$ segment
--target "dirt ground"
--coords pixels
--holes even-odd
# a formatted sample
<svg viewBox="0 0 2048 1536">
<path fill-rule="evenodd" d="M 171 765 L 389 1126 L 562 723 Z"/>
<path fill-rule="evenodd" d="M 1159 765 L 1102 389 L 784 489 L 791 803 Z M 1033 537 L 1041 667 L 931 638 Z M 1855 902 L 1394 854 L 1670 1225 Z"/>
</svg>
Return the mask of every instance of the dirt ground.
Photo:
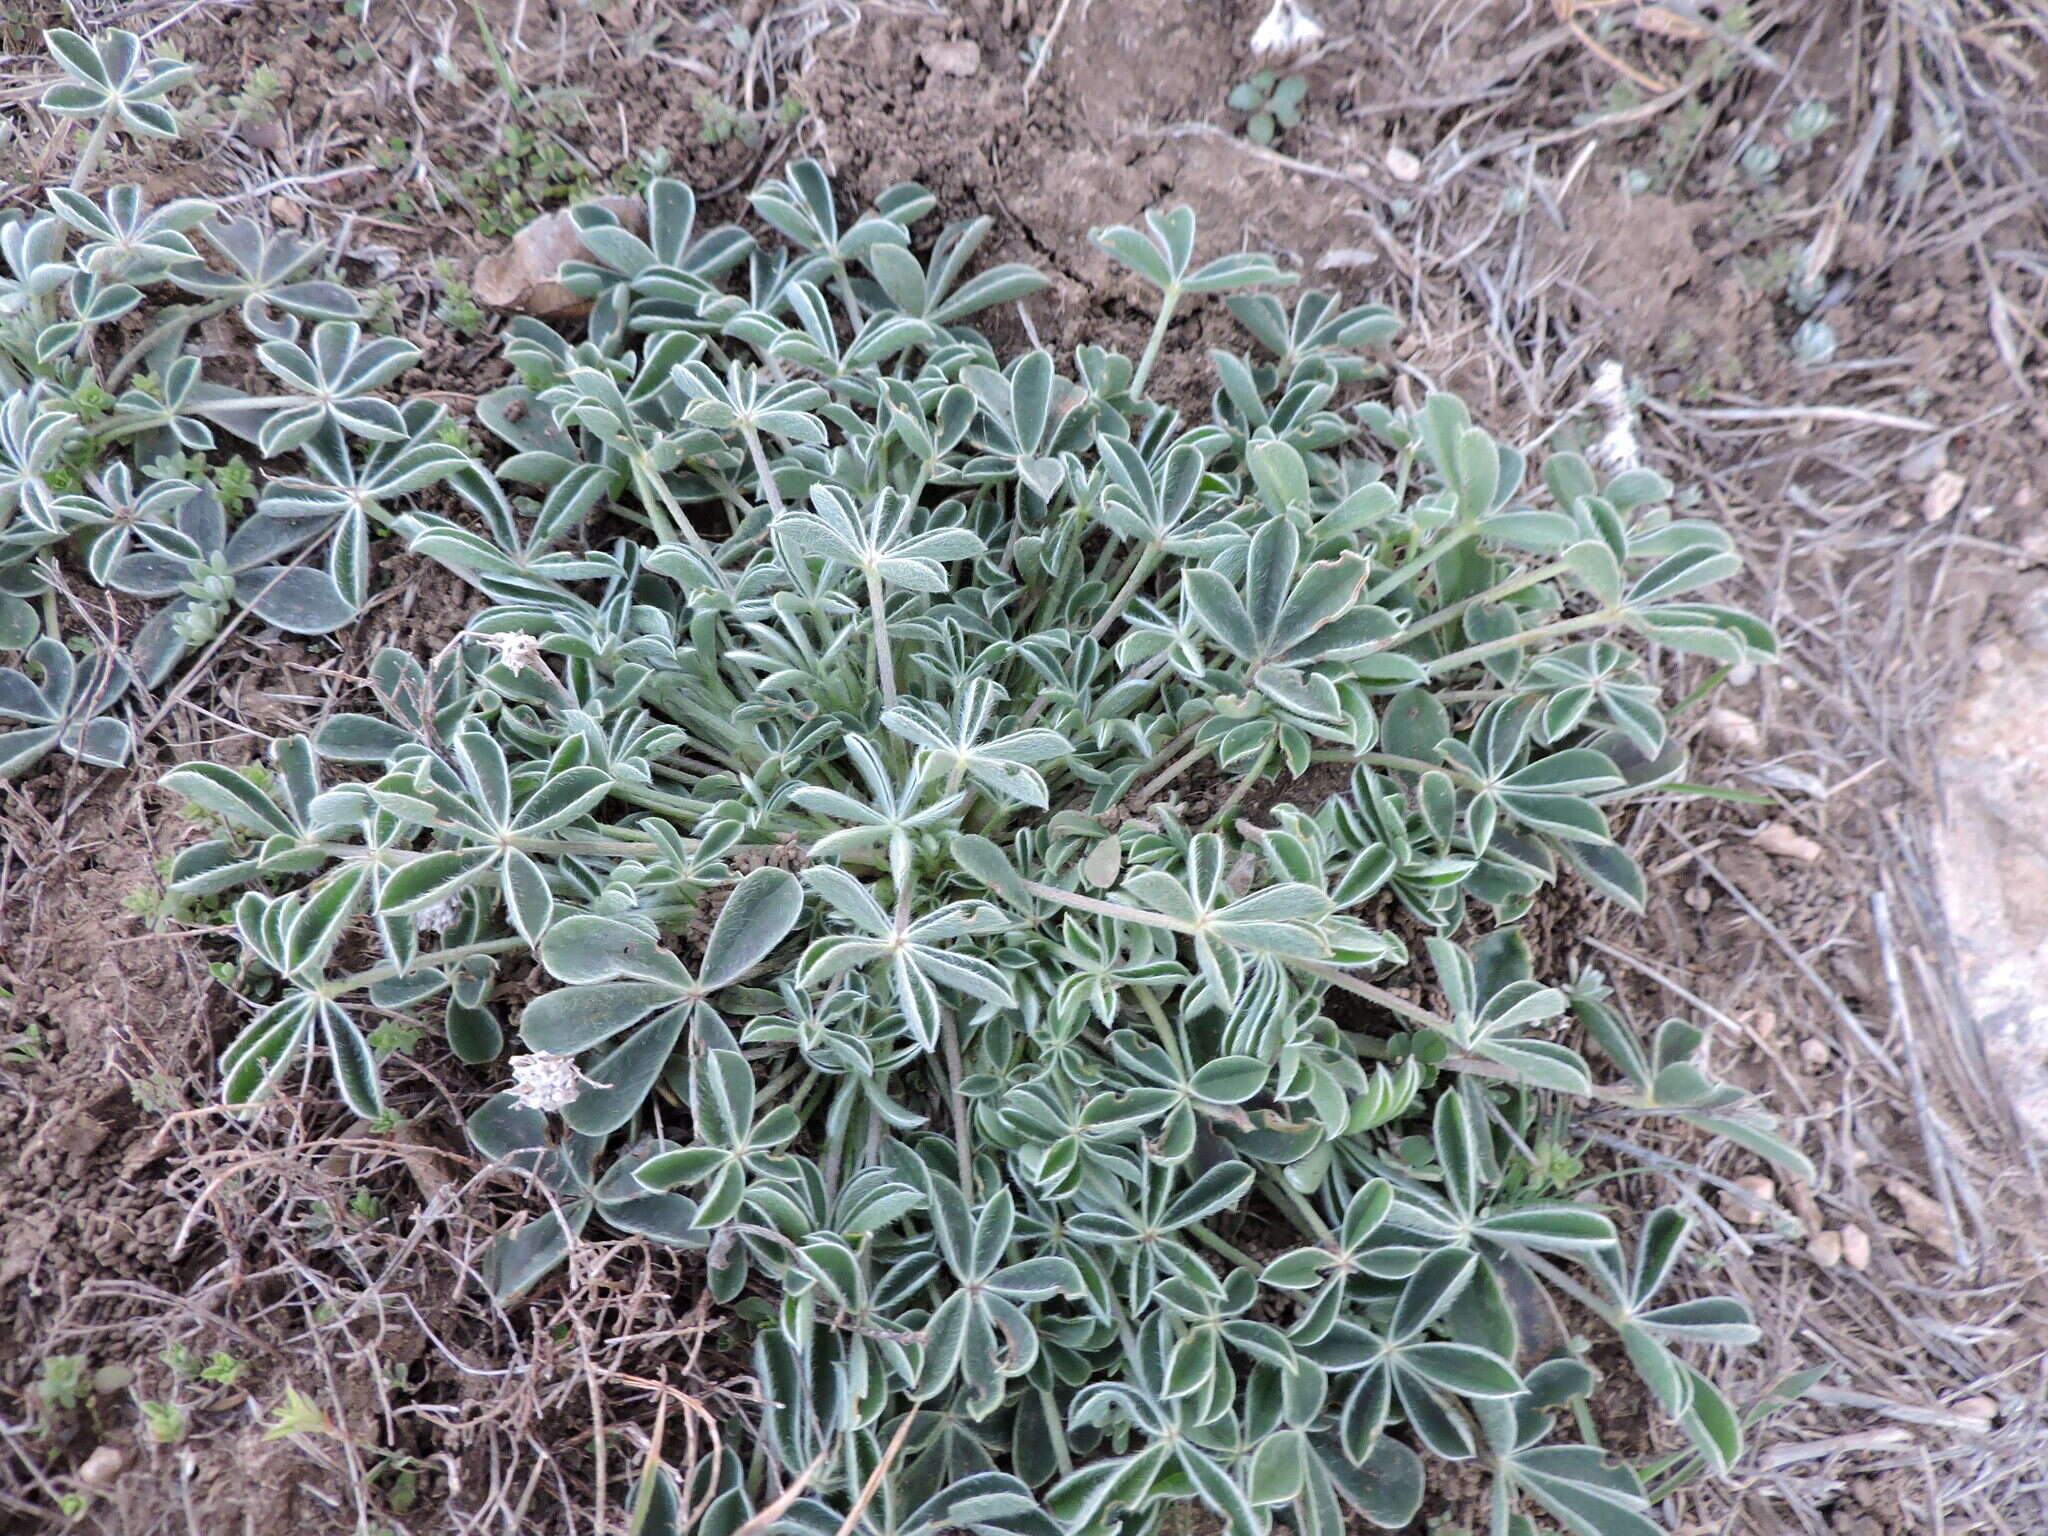
<svg viewBox="0 0 2048 1536">
<path fill-rule="evenodd" d="M 1273 249 L 1313 281 L 1403 313 L 1392 390 L 1458 389 L 1498 435 L 1525 442 L 1583 408 L 1594 369 L 1612 359 L 1639 388 L 1644 454 L 1739 536 L 1788 659 L 1720 695 L 1741 723 L 1692 711 L 1697 781 L 1735 794 L 1654 801 L 1631 833 L 1658 894 L 1648 915 L 1571 908 L 1543 934 L 1551 972 L 1598 966 L 1644 1018 L 1679 1011 L 1712 1026 L 1717 1056 L 1790 1116 L 1821 1177 L 1745 1204 L 1753 1159 L 1724 1147 L 1699 1181 L 1631 1180 L 1625 1198 L 1695 1206 L 1717 1265 L 1758 1310 L 1767 1343 L 1735 1366 L 1744 1402 L 1802 1366 L 1835 1367 L 1801 1404 L 1760 1426 L 1734 1479 L 1674 1494 L 1670 1525 L 1693 1532 L 2048 1532 L 2048 1338 L 2040 1177 L 1974 1047 L 1928 870 L 1941 795 L 1938 730 L 1973 663 L 2048 569 L 2048 153 L 2048 10 L 1985 0 L 1835 0 L 1743 7 L 1744 31 L 1712 31 L 1693 5 L 1308 0 L 1329 37 L 1303 60 L 1304 120 L 1262 149 L 1224 99 L 1251 72 L 1252 0 L 750 0 L 724 9 L 644 0 L 148 0 L 71 6 L 78 21 L 159 30 L 202 66 L 215 117 L 170 154 L 108 167 L 160 196 L 196 189 L 334 240 L 362 281 L 390 283 L 401 327 L 427 349 L 421 378 L 458 409 L 499 380 L 493 342 L 443 301 L 523 213 L 617 183 L 650 150 L 724 213 L 793 153 L 823 157 L 854 196 L 919 179 L 949 217 L 994 216 L 988 260 L 1032 260 L 1056 280 L 1029 315 L 1046 346 L 1142 346 L 1139 297 L 1085 238 L 1156 203 L 1191 202 L 1209 245 Z M 393 1074 L 405 1132 L 379 1139 L 313 1092 L 237 1121 L 214 1111 L 211 1060 L 238 1007 L 208 973 L 209 939 L 131 910 L 183 833 L 151 770 L 200 752 L 237 763 L 345 699 L 376 646 L 433 647 L 462 624 L 462 598 L 432 568 L 398 557 L 374 610 L 335 647 L 236 633 L 198 684 L 166 701 L 142 762 L 123 775 L 58 766 L 0 789 L 0 1204 L 0 1532 L 59 1530 L 59 1495 L 91 1492 L 75 1529 L 106 1532 L 590 1532 L 621 1529 L 593 1494 L 593 1427 L 645 1446 L 664 1396 L 737 1404 L 748 1388 L 690 1274 L 638 1242 L 588 1244 L 565 1281 L 503 1316 L 464 1290 L 468 1258 L 524 1194 L 478 1177 L 459 1125 L 481 1082 L 427 1040 Z M 0 199 L 19 205 L 42 143 L 31 27 L 64 21 L 55 5 L 0 23 L 0 108 L 27 125 L 0 153 Z M 1193 411 L 1206 411 L 1207 350 L 1233 329 L 1220 307 L 1193 311 L 1160 375 Z M 152 1440 L 140 1405 L 169 1397 L 177 1350 L 238 1365 L 176 1388 L 191 1424 L 176 1444 Z M 72 1410 L 44 1414 L 29 1392 L 48 1360 L 69 1355 L 101 1373 Z M 1637 1404 L 1617 1395 L 1601 1420 L 1615 1450 L 1669 1449 Z M 231 101 L 261 65 L 277 87 L 266 106 Z M 308 1405 L 295 1434 L 276 1429 L 288 1391 Z"/>
</svg>

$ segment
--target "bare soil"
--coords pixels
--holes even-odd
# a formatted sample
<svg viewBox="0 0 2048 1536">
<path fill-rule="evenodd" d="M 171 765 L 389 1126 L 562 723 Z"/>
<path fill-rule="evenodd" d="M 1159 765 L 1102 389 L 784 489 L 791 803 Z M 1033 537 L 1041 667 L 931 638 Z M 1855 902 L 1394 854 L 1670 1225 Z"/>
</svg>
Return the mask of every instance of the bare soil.
<svg viewBox="0 0 2048 1536">
<path fill-rule="evenodd" d="M 1330 38 L 1306 60 L 1306 121 L 1261 150 L 1226 106 L 1261 7 L 1238 0 L 752 0 L 723 10 L 654 0 L 371 0 L 358 18 L 323 0 L 74 6 L 80 20 L 162 29 L 202 66 L 218 115 L 173 152 L 109 165 L 160 197 L 194 189 L 334 240 L 361 279 L 391 283 L 400 325 L 428 351 L 419 378 L 460 410 L 499 379 L 491 335 L 462 335 L 436 312 L 447 284 L 500 244 L 489 199 L 509 187 L 553 207 L 562 177 L 461 183 L 518 123 L 561 145 L 577 184 L 602 189 L 655 149 L 724 216 L 793 153 L 820 155 L 855 197 L 919 179 L 949 217 L 994 216 L 988 259 L 1034 261 L 1056 280 L 1029 316 L 1044 345 L 1142 346 L 1140 297 L 1085 238 L 1156 203 L 1192 203 L 1208 245 L 1276 250 L 1316 281 L 1407 315 L 1392 390 L 1458 389 L 1503 437 L 1529 439 L 1582 407 L 1592 368 L 1612 357 L 1641 389 L 1645 453 L 1745 543 L 1788 661 L 1718 696 L 1757 722 L 1761 754 L 1699 741 L 1693 779 L 1750 799 L 1671 795 L 1646 808 L 1631 833 L 1659 894 L 1643 919 L 1571 899 L 1547 909 L 1535 937 L 1552 974 L 1597 965 L 1646 1021 L 1674 1011 L 1711 1023 L 1716 1055 L 1792 1117 L 1822 1176 L 1752 1223 L 1729 1186 L 1760 1167 L 1729 1147 L 1697 1178 L 1629 1180 L 1626 1199 L 1693 1206 L 1715 1262 L 1759 1311 L 1768 1341 L 1735 1369 L 1745 1399 L 1804 1364 L 1837 1366 L 1805 1403 L 1761 1426 L 1735 1480 L 1674 1495 L 1674 1528 L 1758 1533 L 2047 1530 L 2041 1191 L 1954 996 L 1923 831 L 1941 788 L 1928 743 L 1973 654 L 2043 577 L 2048 486 L 2048 226 L 2042 197 L 2048 22 L 2039 6 L 1846 0 L 1757 8 L 1740 43 L 1702 34 L 1690 8 L 1309 0 Z M 462 589 L 428 565 L 391 557 L 382 602 L 339 648 L 235 633 L 125 775 L 57 769 L 0 788 L 0 983 L 13 993 L 0 1042 L 0 1532 L 57 1530 L 60 1494 L 91 1493 L 77 1529 L 106 1532 L 607 1531 L 592 1453 L 594 1415 L 620 1446 L 645 1446 L 663 1398 L 690 1433 L 750 1390 L 692 1276 L 641 1243 L 590 1244 L 566 1279 L 505 1316 L 465 1287 L 467 1257 L 527 1196 L 476 1178 L 459 1120 L 485 1084 L 426 1039 L 395 1074 L 405 1132 L 379 1139 L 311 1091 L 239 1122 L 212 1109 L 211 1060 L 242 1007 L 208 972 L 209 940 L 128 911 L 183 833 L 153 774 L 198 751 L 235 763 L 345 699 L 378 644 L 431 652 L 462 626 Z M 1237 341 L 1219 306 L 1190 312 L 1160 378 L 1192 412 L 1206 411 L 1207 348 Z M 1785 278 L 1813 257 L 1836 350 L 1801 363 Z M 31 1387 L 55 1356 L 114 1372 L 72 1409 L 46 1410 Z M 1616 1388 L 1601 1419 L 1617 1451 L 1668 1450 L 1668 1433 Z M 707 143 L 704 93 L 762 115 L 758 137 Z M 242 1362 L 232 1383 L 173 1382 L 170 1346 Z M 1967 477 L 1960 505 L 1930 522 L 1921 503 L 1934 458 Z M 46 126 L 25 112 L 4 199 L 21 203 Z M 152 1441 L 139 1403 L 175 1397 L 191 1411 L 182 1441 Z M 1768 819 L 1816 840 L 1813 862 L 1771 856 L 1753 838 Z M 1855 1226 L 1872 1240 L 1869 1268 L 1830 1263 L 1816 1237 Z M 0 103 L 33 100 L 34 60 L 0 62 Z M 228 103 L 260 64 L 281 87 L 268 111 Z M 270 1429 L 289 1389 L 321 1417 L 288 1436 Z M 1829 126 L 1803 142 L 1786 125 L 1802 102 L 1825 103 Z M 1027 96 L 1028 47 L 1058 28 Z M 1743 169 L 1754 146 L 1780 157 L 1768 180 Z"/>
</svg>

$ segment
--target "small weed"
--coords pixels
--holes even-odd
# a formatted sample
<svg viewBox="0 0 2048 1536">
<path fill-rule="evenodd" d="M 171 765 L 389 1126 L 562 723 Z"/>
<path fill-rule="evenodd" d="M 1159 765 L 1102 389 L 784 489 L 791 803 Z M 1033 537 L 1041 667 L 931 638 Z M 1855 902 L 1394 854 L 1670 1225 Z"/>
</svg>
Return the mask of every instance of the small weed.
<svg viewBox="0 0 2048 1536">
<path fill-rule="evenodd" d="M 275 117 L 278 102 L 284 91 L 283 81 L 274 69 L 265 65 L 254 68 L 243 82 L 241 89 L 228 98 L 227 104 L 235 122 L 267 123 Z"/>
<path fill-rule="evenodd" d="M 388 1457 L 370 1470 L 367 1481 L 385 1487 L 385 1500 L 392 1512 L 401 1515 L 408 1513 L 418 1502 L 420 1479 L 420 1464 L 410 1456 L 398 1454 Z"/>
<path fill-rule="evenodd" d="M 189 1420 L 185 1411 L 172 1402 L 145 1399 L 138 1402 L 148 1435 L 155 1443 L 168 1445 L 182 1442 L 189 1430 Z"/>
<path fill-rule="evenodd" d="M 49 1411 L 71 1411 L 90 1393 L 86 1358 L 80 1355 L 50 1356 L 43 1364 L 41 1372 L 32 1389 L 36 1397 Z"/>
<path fill-rule="evenodd" d="M 203 1363 L 197 1351 L 182 1342 L 174 1341 L 160 1352 L 158 1358 L 176 1380 L 187 1381 L 195 1379 L 199 1376 Z"/>
<path fill-rule="evenodd" d="M 36 1020 L 29 1020 L 20 1031 L 12 1035 L 0 1038 L 0 1061 L 20 1065 L 38 1063 L 48 1059 L 48 1050 L 41 1026 Z M 0 989 L 0 1002 L 11 1002 L 13 994 L 5 989 Z"/>
<path fill-rule="evenodd" d="M 198 1373 L 200 1380 L 213 1385 L 231 1387 L 239 1383 L 248 1370 L 247 1364 L 225 1351 L 214 1351 Z"/>
<path fill-rule="evenodd" d="M 1749 145 L 1743 152 L 1739 161 L 1740 169 L 1749 180 L 1759 185 L 1767 184 L 1775 178 L 1783 163 L 1783 151 L 1774 145 L 1760 141 Z"/>
<path fill-rule="evenodd" d="M 482 233 L 507 238 L 540 214 L 585 199 L 602 190 L 587 165 L 571 154 L 559 132 L 578 116 L 574 94 L 560 93 L 534 101 L 525 117 L 503 128 L 497 154 L 458 174 L 455 185 L 459 196 L 474 209 Z"/>
<path fill-rule="evenodd" d="M 432 274 L 442 290 L 442 297 L 435 308 L 435 316 L 459 335 L 468 338 L 481 334 L 485 323 L 485 313 L 460 270 L 453 262 L 438 258 L 431 265 Z"/>
<path fill-rule="evenodd" d="M 790 127 L 802 119 L 809 108 L 796 94 L 787 94 L 769 111 L 744 111 L 709 90 L 699 90 L 692 98 L 700 118 L 699 139 L 711 147 L 737 141 L 749 148 L 759 148 L 770 129 Z"/>
<path fill-rule="evenodd" d="M 1249 114 L 1245 126 L 1246 137 L 1260 146 L 1271 145 L 1280 133 L 1298 126 L 1307 86 L 1306 80 L 1298 75 L 1282 77 L 1270 70 L 1259 72 L 1237 85 L 1228 95 L 1227 103 L 1234 110 Z"/>
<path fill-rule="evenodd" d="M 184 1096 L 176 1084 L 165 1074 L 158 1072 L 143 1078 L 132 1079 L 129 1085 L 131 1097 L 138 1107 L 148 1113 L 159 1116 L 167 1115 L 182 1107 Z"/>
<path fill-rule="evenodd" d="M 414 1050 L 425 1033 L 424 1029 L 403 1018 L 390 1018 L 382 1021 L 365 1036 L 367 1042 L 380 1059 L 395 1055 L 405 1055 Z"/>
<path fill-rule="evenodd" d="M 322 1408 L 294 1387 L 287 1386 L 283 1397 L 272 1410 L 269 1427 L 262 1437 L 268 1441 L 303 1435 L 335 1436 L 336 1432 Z"/>
<path fill-rule="evenodd" d="M 1833 124 L 1833 112 L 1825 101 L 1814 99 L 1803 103 L 1792 111 L 1787 120 L 1786 134 L 1794 143 L 1803 144 L 1812 143 Z"/>
</svg>

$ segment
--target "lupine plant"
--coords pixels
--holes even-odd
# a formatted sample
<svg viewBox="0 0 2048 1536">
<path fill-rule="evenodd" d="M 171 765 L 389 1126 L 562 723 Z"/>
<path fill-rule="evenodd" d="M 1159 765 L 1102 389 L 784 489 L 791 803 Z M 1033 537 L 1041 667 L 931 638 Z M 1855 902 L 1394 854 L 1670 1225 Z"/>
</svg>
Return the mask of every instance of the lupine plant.
<svg viewBox="0 0 2048 1536">
<path fill-rule="evenodd" d="M 366 706 L 278 744 L 263 778 L 196 761 L 167 776 L 217 827 L 176 861 L 179 891 L 237 898 L 233 924 L 270 1000 L 222 1056 L 227 1101 L 249 1106 L 324 1060 L 349 1109 L 387 1114 L 366 1015 L 441 1022 L 457 1057 L 510 1075 L 469 1122 L 477 1150 L 545 1188 L 546 1209 L 496 1241 L 483 1272 L 502 1304 L 541 1287 L 592 1223 L 695 1253 L 711 1297 L 749 1327 L 759 1408 L 716 1457 L 647 1485 L 643 1528 L 1042 1536 L 1145 1532 L 1200 1504 L 1238 1536 L 1408 1524 L 1436 1459 L 1489 1470 L 1495 1531 L 1654 1532 L 1638 1476 L 1577 1439 L 1592 1370 L 1537 1343 L 1603 1323 L 1705 1463 L 1727 1469 L 1741 1436 L 1705 1352 L 1755 1338 L 1739 1301 L 1674 1294 L 1689 1219 L 1666 1209 L 1627 1233 L 1569 1154 L 1583 1126 L 1685 1120 L 1796 1169 L 1800 1155 L 1702 1065 L 1700 1033 L 1674 1020 L 1640 1043 L 1594 972 L 1546 985 L 1516 924 L 1559 882 L 1638 904 L 1644 878 L 1614 833 L 1617 806 L 1680 772 L 1648 646 L 1731 665 L 1772 654 L 1765 627 L 1701 594 L 1739 569 L 1721 529 L 1675 516 L 1665 482 L 1552 453 L 1538 474 L 1445 394 L 1406 411 L 1356 394 L 1392 317 L 1315 292 L 1283 304 L 1288 275 L 1258 255 L 1200 262 L 1186 209 L 1095 236 L 1159 301 L 1145 354 L 1002 352 L 979 328 L 1043 286 L 1027 268 L 962 271 L 985 225 L 954 226 L 919 256 L 927 193 L 899 186 L 850 224 L 822 170 L 803 162 L 752 196 L 769 236 L 700 226 L 686 186 L 654 182 L 643 237 L 592 207 L 564 281 L 593 305 L 581 337 L 514 318 L 505 351 L 519 378 L 478 408 L 508 450 L 495 470 L 435 453 L 431 413 L 385 402 L 391 361 L 335 317 L 262 353 L 285 395 L 237 394 L 219 414 L 299 463 L 222 542 L 211 510 L 167 523 L 238 583 L 237 539 L 330 538 L 332 587 L 355 601 L 364 537 L 381 521 L 473 585 L 481 604 L 461 638 L 431 658 L 383 652 Z M 1178 304 L 1225 292 L 1258 350 L 1215 354 L 1217 390 L 1201 420 L 1145 393 Z M 390 514 L 391 499 L 438 475 L 461 501 Z"/>
<path fill-rule="evenodd" d="M 445 441 L 444 411 L 422 400 L 401 409 L 377 393 L 420 356 L 410 342 L 364 335 L 362 307 L 348 289 L 319 275 L 326 256 L 318 244 L 267 231 L 200 198 L 150 206 L 133 183 L 90 194 L 83 188 L 114 132 L 157 142 L 178 135 L 171 97 L 192 72 L 170 59 L 150 58 L 133 34 L 113 30 L 91 39 L 58 30 L 47 41 L 66 77 L 42 97 L 50 113 L 91 123 L 70 185 L 48 190 L 46 211 L 0 216 L 0 660 L 0 762 L 0 777 L 29 770 L 53 748 L 103 768 L 125 763 L 133 747 L 132 714 L 237 612 L 292 633 L 327 634 L 353 619 L 368 595 L 369 542 L 414 494 L 469 462 Z M 210 378 L 191 340 L 201 324 L 230 311 L 254 338 L 260 380 Z M 215 428 L 247 440 L 266 473 L 221 450 Z"/>
</svg>

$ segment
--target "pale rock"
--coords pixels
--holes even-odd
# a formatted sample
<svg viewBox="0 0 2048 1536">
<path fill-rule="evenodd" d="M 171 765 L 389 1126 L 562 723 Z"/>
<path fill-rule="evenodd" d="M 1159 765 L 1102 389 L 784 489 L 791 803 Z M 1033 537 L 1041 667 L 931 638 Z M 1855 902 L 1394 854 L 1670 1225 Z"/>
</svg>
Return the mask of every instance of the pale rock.
<svg viewBox="0 0 2048 1536">
<path fill-rule="evenodd" d="M 276 195 L 269 200 L 268 207 L 273 221 L 282 226 L 296 230 L 302 227 L 306 218 L 305 209 L 298 203 L 282 195 Z"/>
<path fill-rule="evenodd" d="M 1832 1058 L 1832 1052 L 1826 1042 L 1816 1037 L 1809 1037 L 1801 1042 L 1799 1053 L 1803 1063 L 1812 1071 L 1820 1071 L 1828 1066 Z"/>
<path fill-rule="evenodd" d="M 1819 861 L 1823 852 L 1821 844 L 1783 823 L 1772 821 L 1762 825 L 1754 835 L 1755 844 L 1765 852 L 1775 857 L 1811 864 Z"/>
<path fill-rule="evenodd" d="M 1872 1252 L 1869 1236 L 1859 1226 L 1849 1225 L 1840 1230 L 1843 1261 L 1851 1268 L 1859 1272 L 1867 1270 L 1871 1262 Z"/>
<path fill-rule="evenodd" d="M 1421 176 L 1423 167 L 1420 159 L 1410 151 L 1398 146 L 1390 146 L 1384 156 L 1387 170 L 1396 179 L 1403 182 L 1414 182 Z"/>
<path fill-rule="evenodd" d="M 2023 1132 L 2038 1145 L 2048 1146 L 2048 733 L 2042 729 L 2043 701 L 2048 699 L 2048 594 L 2038 590 L 2007 633 L 1990 638 L 1977 650 L 1978 665 L 1945 723 L 1937 729 L 1933 756 L 1941 765 L 1943 796 L 1934 836 L 1934 861 L 1961 984 L 1992 1083 L 2007 1099 Z"/>
<path fill-rule="evenodd" d="M 1808 1228 L 1817 1232 L 1823 1229 L 1825 1222 L 1811 1186 L 1805 1180 L 1794 1180 L 1787 1187 L 1785 1202 Z"/>
<path fill-rule="evenodd" d="M 90 1488 L 103 1490 L 111 1486 L 125 1467 L 126 1456 L 123 1450 L 114 1445 L 103 1444 L 96 1447 L 77 1468 L 76 1476 L 79 1482 Z"/>
<path fill-rule="evenodd" d="M 1950 1411 L 1965 1419 L 1973 1420 L 1987 1430 L 1993 1426 L 1999 1414 L 1999 1405 L 1996 1399 L 1986 1395 L 1977 1395 L 1965 1398 L 1949 1405 Z"/>
<path fill-rule="evenodd" d="M 1816 1234 L 1808 1244 L 1808 1254 L 1820 1268 L 1832 1268 L 1842 1261 L 1844 1254 L 1843 1234 L 1839 1231 L 1825 1230 Z"/>
<path fill-rule="evenodd" d="M 927 67 L 936 73 L 961 78 L 977 76 L 981 68 L 981 51 L 979 45 L 972 40 L 963 39 L 929 43 L 921 47 L 920 54 Z"/>
<path fill-rule="evenodd" d="M 1929 481 L 1923 498 L 1922 509 L 1924 519 L 1930 523 L 1940 522 L 1952 514 L 1961 502 L 1968 483 L 1963 475 L 1952 470 L 1943 470 Z"/>
<path fill-rule="evenodd" d="M 1709 711 L 1703 722 L 1703 729 L 1708 738 L 1723 749 L 1753 758 L 1762 752 L 1763 739 L 1760 727 L 1752 717 L 1722 705 Z"/>
<path fill-rule="evenodd" d="M 1736 1187 L 1751 1198 L 1746 1199 L 1732 1191 L 1722 1197 L 1721 1210 L 1731 1221 L 1747 1226 L 1762 1226 L 1772 1223 L 1773 1216 L 1770 1206 L 1775 1203 L 1776 1188 L 1772 1179 L 1759 1175 L 1750 1175 L 1736 1180 Z"/>
<path fill-rule="evenodd" d="M 1953 1260 L 1956 1251 L 1955 1239 L 1941 1205 L 1919 1189 L 1903 1180 L 1887 1181 L 1886 1190 L 1900 1204 L 1908 1229 L 1922 1241 Z"/>
<path fill-rule="evenodd" d="M 567 209 L 537 217 L 517 233 L 505 249 L 478 262 L 472 285 L 478 301 L 493 308 L 514 309 L 541 318 L 573 318 L 589 312 L 590 302 L 575 296 L 557 280 L 560 268 L 567 261 L 589 258 Z M 636 235 L 645 229 L 645 207 L 639 198 L 608 196 L 594 200 Z"/>
</svg>

